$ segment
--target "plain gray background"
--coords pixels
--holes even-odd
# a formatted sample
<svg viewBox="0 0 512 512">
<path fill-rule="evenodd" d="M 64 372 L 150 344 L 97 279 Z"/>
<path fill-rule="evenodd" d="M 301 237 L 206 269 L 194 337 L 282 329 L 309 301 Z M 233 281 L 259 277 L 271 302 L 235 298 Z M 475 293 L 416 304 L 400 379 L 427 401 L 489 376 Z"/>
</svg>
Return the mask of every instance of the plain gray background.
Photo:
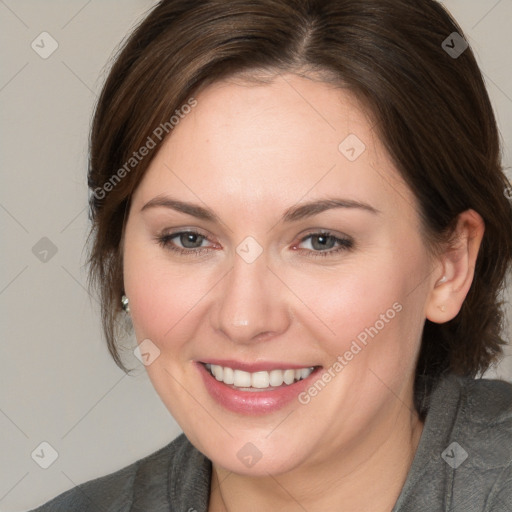
<svg viewBox="0 0 512 512">
<path fill-rule="evenodd" d="M 84 244 L 88 228 L 86 175 L 87 139 L 92 109 L 108 68 L 108 60 L 122 39 L 153 4 L 154 0 L 27 1 L 0 0 L 0 29 L 1 51 L 0 101 L 2 116 L 2 131 L 0 213 L 4 255 L 0 278 L 0 305 L 2 312 L 0 423 L 0 511 L 24 511 L 81 482 L 112 472 L 167 444 L 181 432 L 149 383 L 144 369 L 133 356 L 128 362 L 139 368 L 135 376 L 126 376 L 113 363 L 102 340 L 97 303 L 87 295 Z M 444 3 L 461 24 L 484 72 L 505 144 L 505 165 L 512 165 L 512 0 L 448 0 Z M 510 347 L 500 366 L 487 374 L 512 380 L 512 351 Z M 49 443 L 59 456 L 46 470 L 39 466 L 50 461 L 52 450 L 41 442 Z M 45 59 L 40 55 L 51 50 L 54 43 L 59 47 Z M 510 322 L 506 334 L 511 340 Z"/>
</svg>

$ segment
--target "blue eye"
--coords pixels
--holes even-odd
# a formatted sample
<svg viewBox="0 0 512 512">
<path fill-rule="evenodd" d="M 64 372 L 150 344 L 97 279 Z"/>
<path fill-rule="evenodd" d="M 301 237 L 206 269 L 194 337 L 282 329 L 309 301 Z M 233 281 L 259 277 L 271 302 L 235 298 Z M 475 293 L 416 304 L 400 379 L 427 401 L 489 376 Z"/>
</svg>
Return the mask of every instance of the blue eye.
<svg viewBox="0 0 512 512">
<path fill-rule="evenodd" d="M 164 234 L 157 237 L 157 242 L 163 247 L 176 253 L 187 256 L 198 256 L 212 251 L 212 246 L 203 246 L 202 243 L 210 241 L 207 237 L 196 231 L 189 230 L 170 234 Z M 298 249 L 308 257 L 324 257 L 336 255 L 344 251 L 348 251 L 352 249 L 354 245 L 353 239 L 347 238 L 340 238 L 335 236 L 329 232 L 319 232 L 317 233 L 312 233 L 303 238 L 298 245 L 310 240 L 311 249 Z M 297 250 L 297 246 L 293 246 L 293 250 Z M 181 246 L 175 244 L 178 242 Z"/>
</svg>

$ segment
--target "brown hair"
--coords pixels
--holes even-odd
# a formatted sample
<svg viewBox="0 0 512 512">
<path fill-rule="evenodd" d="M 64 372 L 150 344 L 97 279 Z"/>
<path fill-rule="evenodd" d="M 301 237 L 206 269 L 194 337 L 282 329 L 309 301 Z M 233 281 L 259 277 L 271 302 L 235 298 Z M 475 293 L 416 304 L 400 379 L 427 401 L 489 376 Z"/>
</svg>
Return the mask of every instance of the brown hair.
<svg viewBox="0 0 512 512">
<path fill-rule="evenodd" d="M 161 0 L 127 40 L 115 60 L 98 101 L 91 131 L 88 183 L 91 190 L 90 215 L 93 222 L 89 258 L 91 284 L 98 287 L 101 299 L 103 327 L 110 352 L 119 366 L 125 369 L 117 348 L 118 322 L 123 285 L 121 240 L 130 199 L 160 145 L 179 118 L 199 90 L 216 81 L 237 74 L 296 72 L 320 73 L 326 80 L 347 88 L 361 98 L 376 122 L 376 130 L 402 176 L 417 198 L 428 248 L 439 247 L 451 232 L 458 214 L 472 207 L 484 218 L 486 230 L 476 265 L 474 281 L 458 316 L 442 326 L 426 320 L 416 375 L 416 408 L 424 412 L 431 386 L 447 371 L 474 376 L 486 370 L 501 355 L 503 314 L 499 298 L 512 257 L 512 208 L 504 193 L 508 183 L 502 171 L 499 136 L 493 111 L 481 74 L 470 47 L 459 56 L 450 55 L 442 41 L 448 40 L 450 48 L 455 47 L 453 32 L 463 36 L 462 30 L 438 2 L 431 0 Z M 143 147 L 150 148 L 143 159 L 139 157 Z"/>
</svg>

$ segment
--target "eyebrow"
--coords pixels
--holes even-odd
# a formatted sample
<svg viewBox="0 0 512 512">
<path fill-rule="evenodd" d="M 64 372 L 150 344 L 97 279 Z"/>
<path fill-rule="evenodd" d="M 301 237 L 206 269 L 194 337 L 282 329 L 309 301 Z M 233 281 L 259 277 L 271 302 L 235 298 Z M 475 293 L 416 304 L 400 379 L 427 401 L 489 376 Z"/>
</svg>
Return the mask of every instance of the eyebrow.
<svg viewBox="0 0 512 512">
<path fill-rule="evenodd" d="M 283 215 L 281 221 L 285 223 L 295 222 L 316 215 L 325 211 L 338 208 L 359 209 L 374 214 L 381 214 L 379 210 L 368 204 L 356 200 L 337 198 L 330 198 L 308 202 L 288 208 Z M 209 208 L 188 202 L 181 201 L 165 196 L 157 196 L 149 201 L 142 207 L 141 212 L 152 208 L 161 207 L 170 209 L 193 216 L 204 221 L 216 222 L 220 222 L 219 217 Z"/>
</svg>

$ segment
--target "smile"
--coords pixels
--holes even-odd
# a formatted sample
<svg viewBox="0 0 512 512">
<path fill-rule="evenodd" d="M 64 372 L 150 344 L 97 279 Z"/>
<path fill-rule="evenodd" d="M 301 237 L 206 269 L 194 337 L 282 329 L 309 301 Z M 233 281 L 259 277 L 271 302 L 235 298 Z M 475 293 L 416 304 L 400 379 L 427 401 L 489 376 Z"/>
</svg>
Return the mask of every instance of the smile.
<svg viewBox="0 0 512 512">
<path fill-rule="evenodd" d="M 262 389 L 276 388 L 284 385 L 289 385 L 306 378 L 314 371 L 315 367 L 308 367 L 297 369 L 276 369 L 269 371 L 258 371 L 253 373 L 225 366 L 216 365 L 207 363 L 205 367 L 216 380 L 230 386 L 234 389 L 238 389 L 244 391 L 255 391 Z"/>
</svg>

